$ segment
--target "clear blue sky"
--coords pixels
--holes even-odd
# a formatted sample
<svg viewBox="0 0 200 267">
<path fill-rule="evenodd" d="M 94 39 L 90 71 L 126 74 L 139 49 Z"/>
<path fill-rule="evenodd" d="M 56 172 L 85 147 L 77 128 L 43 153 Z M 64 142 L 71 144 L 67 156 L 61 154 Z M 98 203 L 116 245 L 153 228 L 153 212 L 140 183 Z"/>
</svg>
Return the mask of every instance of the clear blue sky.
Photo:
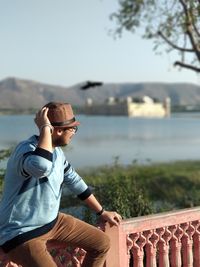
<svg viewBox="0 0 200 267">
<path fill-rule="evenodd" d="M 142 40 L 139 34 L 135 35 L 126 32 L 121 39 L 116 40 L 108 34 L 109 30 L 114 29 L 116 25 L 109 18 L 110 14 L 118 8 L 118 0 L 4 0 L 0 0 L 0 80 L 10 76 L 15 77 L 34 80 L 50 84 L 69 86 L 87 80 L 100 80 L 104 82 L 145 82 L 149 81 L 176 82 L 190 82 L 196 84 L 200 84 L 200 77 L 191 71 L 179 71 L 173 68 L 174 55 L 163 54 L 162 56 L 154 55 L 152 41 Z"/>
</svg>

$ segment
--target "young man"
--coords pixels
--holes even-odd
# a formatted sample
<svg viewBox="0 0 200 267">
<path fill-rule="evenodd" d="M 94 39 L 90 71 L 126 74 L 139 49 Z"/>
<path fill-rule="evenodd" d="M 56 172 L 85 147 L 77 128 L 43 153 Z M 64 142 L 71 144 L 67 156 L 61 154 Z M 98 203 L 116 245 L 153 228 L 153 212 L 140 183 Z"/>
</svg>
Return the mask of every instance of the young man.
<svg viewBox="0 0 200 267">
<path fill-rule="evenodd" d="M 84 249 L 88 252 L 82 265 L 83 267 L 98 267 L 103 266 L 107 252 L 110 246 L 108 237 L 100 230 L 95 227 L 73 217 L 59 212 L 59 207 L 63 182 L 67 185 L 69 189 L 88 205 L 94 212 L 112 225 L 117 225 L 121 222 L 121 217 L 118 213 L 110 211 L 105 211 L 83 180 L 66 160 L 61 147 L 70 143 L 80 124 L 75 118 L 70 104 L 53 102 L 47 104 L 36 114 L 35 121 L 40 133 L 39 136 L 32 136 L 27 140 L 20 143 L 13 152 L 8 162 L 5 178 L 3 195 L 0 207 L 0 246 L 7 254 L 10 260 L 25 267 L 56 267 L 56 265 L 46 248 L 46 242 L 51 239 L 65 242 Z"/>
</svg>

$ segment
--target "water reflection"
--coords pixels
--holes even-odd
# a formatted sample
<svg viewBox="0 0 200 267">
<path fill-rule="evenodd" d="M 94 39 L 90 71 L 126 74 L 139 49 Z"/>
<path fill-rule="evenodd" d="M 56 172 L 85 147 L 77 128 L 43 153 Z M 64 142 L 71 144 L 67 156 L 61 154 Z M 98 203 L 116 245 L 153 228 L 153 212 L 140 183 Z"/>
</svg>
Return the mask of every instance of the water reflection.
<svg viewBox="0 0 200 267">
<path fill-rule="evenodd" d="M 109 164 L 113 162 L 115 157 L 119 157 L 121 163 L 128 164 L 133 161 L 137 161 L 143 163 L 145 162 L 166 161 L 188 159 L 200 159 L 200 122 L 198 114 L 187 116 L 175 115 L 173 117 L 164 119 L 140 119 L 138 118 L 134 119 L 123 117 L 86 116 L 81 115 L 77 116 L 81 123 L 79 130 L 73 140 L 72 144 L 68 147 L 64 149 L 66 156 L 72 164 L 76 167 L 95 166 L 105 164 Z M 38 134 L 38 130 L 33 121 L 35 115 L 13 115 L 11 116 L 0 116 L 0 149 L 14 146 L 20 141 L 28 137 L 33 134 Z"/>
</svg>

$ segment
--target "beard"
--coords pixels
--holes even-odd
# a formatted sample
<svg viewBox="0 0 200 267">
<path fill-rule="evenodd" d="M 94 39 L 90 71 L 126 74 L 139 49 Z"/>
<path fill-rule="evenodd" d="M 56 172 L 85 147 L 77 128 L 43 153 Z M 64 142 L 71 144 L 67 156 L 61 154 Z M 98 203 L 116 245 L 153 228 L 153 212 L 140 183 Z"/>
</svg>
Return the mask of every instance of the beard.
<svg viewBox="0 0 200 267">
<path fill-rule="evenodd" d="M 53 146 L 56 147 L 63 147 L 68 145 L 62 137 L 59 137 L 53 140 Z"/>
</svg>

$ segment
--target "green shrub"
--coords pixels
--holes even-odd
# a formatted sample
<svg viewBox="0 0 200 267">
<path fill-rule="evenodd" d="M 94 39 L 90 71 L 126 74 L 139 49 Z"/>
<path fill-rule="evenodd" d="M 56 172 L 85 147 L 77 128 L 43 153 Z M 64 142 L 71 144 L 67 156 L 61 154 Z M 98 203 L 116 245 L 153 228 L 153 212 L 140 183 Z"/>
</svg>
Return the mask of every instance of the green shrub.
<svg viewBox="0 0 200 267">
<path fill-rule="evenodd" d="M 119 166 L 112 166 L 100 170 L 98 180 L 93 175 L 93 179 L 90 178 L 86 179 L 92 181 L 92 185 L 95 189 L 94 191 L 95 195 L 100 201 L 103 205 L 106 210 L 115 211 L 121 214 L 122 218 L 128 218 L 135 217 L 148 214 L 153 213 L 153 209 L 150 201 L 146 197 L 143 190 L 138 185 L 133 175 L 134 174 L 126 174 L 124 168 Z M 84 218 L 87 221 L 94 223 L 96 223 L 95 217 L 94 217 L 89 209 L 85 209 Z M 96 172 L 95 175 L 96 176 L 98 172 Z M 100 176 L 101 178 L 101 183 L 100 180 Z"/>
<path fill-rule="evenodd" d="M 119 212 L 124 218 L 128 218 L 133 217 L 149 214 L 153 212 L 151 205 L 151 203 L 147 200 L 143 191 L 137 184 L 134 177 L 127 176 L 123 175 L 119 175 L 116 179 L 112 179 L 112 177 L 108 177 L 108 182 L 96 188 L 95 193 L 102 203 L 104 203 L 105 208 L 109 210 L 115 210 Z"/>
<path fill-rule="evenodd" d="M 10 153 L 11 153 L 11 149 L 4 149 L 0 150 L 0 162 L 1 162 L 9 157 Z M 0 168 L 0 192 L 2 192 L 3 180 L 5 174 L 5 170 L 4 168 Z"/>
</svg>

